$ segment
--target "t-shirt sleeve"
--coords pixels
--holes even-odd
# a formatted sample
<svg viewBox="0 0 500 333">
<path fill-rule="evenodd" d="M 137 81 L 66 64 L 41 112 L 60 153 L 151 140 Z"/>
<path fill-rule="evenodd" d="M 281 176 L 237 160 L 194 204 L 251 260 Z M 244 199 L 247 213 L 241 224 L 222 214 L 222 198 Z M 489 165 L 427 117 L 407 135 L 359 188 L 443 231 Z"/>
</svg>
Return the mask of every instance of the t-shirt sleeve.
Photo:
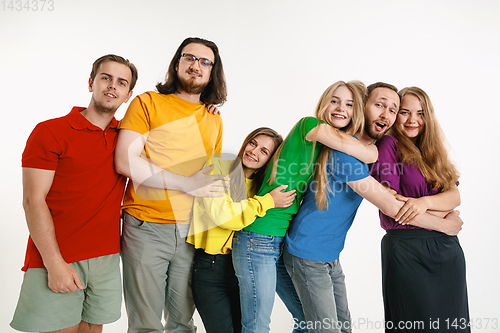
<svg viewBox="0 0 500 333">
<path fill-rule="evenodd" d="M 301 126 L 302 124 L 303 131 L 302 133 L 304 137 L 314 128 L 319 124 L 324 123 L 324 122 L 319 119 L 312 117 L 304 117 L 300 122 Z"/>
<path fill-rule="evenodd" d="M 150 114 L 152 105 L 151 97 L 145 93 L 141 95 L 137 96 L 133 99 L 128 108 L 123 119 L 122 120 L 119 125 L 119 129 L 125 129 L 134 131 L 141 134 L 145 134 L 151 130 L 150 118 Z"/>
<path fill-rule="evenodd" d="M 397 156 L 397 141 L 391 135 L 387 135 L 377 142 L 379 154 L 378 160 L 372 165 L 371 174 L 376 180 L 383 184 L 387 184 L 391 188 L 398 192 L 400 191 L 400 173 L 401 175 L 400 163 Z"/>
<path fill-rule="evenodd" d="M 329 163 L 330 165 L 326 168 L 336 182 L 344 183 L 356 181 L 363 179 L 369 176 L 367 164 L 362 162 L 355 158 L 347 154 L 335 150 L 331 150 L 332 157 L 330 155 Z"/>
<path fill-rule="evenodd" d="M 22 155 L 22 167 L 33 168 L 48 170 L 56 170 L 58 163 L 59 157 L 62 153 L 62 149 L 60 145 L 51 130 L 44 123 L 40 123 L 35 128 L 30 135 L 28 139 Z"/>
</svg>

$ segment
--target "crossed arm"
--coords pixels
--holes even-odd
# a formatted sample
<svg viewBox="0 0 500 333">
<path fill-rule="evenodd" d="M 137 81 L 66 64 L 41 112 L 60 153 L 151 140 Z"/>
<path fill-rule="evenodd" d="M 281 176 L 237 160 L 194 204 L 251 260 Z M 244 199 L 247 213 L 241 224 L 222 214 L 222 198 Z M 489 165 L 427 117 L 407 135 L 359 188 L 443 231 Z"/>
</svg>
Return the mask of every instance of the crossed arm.
<svg viewBox="0 0 500 333">
<path fill-rule="evenodd" d="M 57 242 L 53 220 L 46 202 L 46 197 L 54 178 L 55 171 L 30 168 L 23 168 L 23 206 L 29 231 L 33 241 L 41 255 L 45 267 L 48 273 L 48 286 L 53 292 L 60 293 L 72 292 L 84 288 L 78 274 L 75 269 L 65 262 L 62 256 Z"/>
<path fill-rule="evenodd" d="M 427 212 L 440 217 L 444 216 L 452 210 L 459 206 L 461 202 L 458 187 L 454 184 L 447 190 L 434 195 L 417 198 L 408 198 L 395 193 L 396 199 L 405 203 L 396 216 L 396 220 L 403 224 L 411 223 L 411 220 L 426 212 Z"/>
<path fill-rule="evenodd" d="M 370 176 L 360 180 L 347 183 L 356 193 L 362 196 L 376 206 L 386 215 L 395 219 L 404 203 L 396 199 L 389 189 L 382 185 L 372 177 Z M 444 213 L 445 217 L 439 217 L 429 213 L 424 213 L 417 216 L 408 222 L 412 225 L 423 228 L 439 231 L 451 235 L 457 235 L 462 228 L 463 222 L 458 215 L 457 210 L 450 213 Z M 445 195 L 437 198 L 437 200 L 448 200 Z"/>
<path fill-rule="evenodd" d="M 376 162 L 378 158 L 378 151 L 376 145 L 368 145 L 361 142 L 355 138 L 327 124 L 323 123 L 312 129 L 306 136 L 306 140 L 311 141 L 315 139 L 325 145 L 333 149 L 343 152 L 356 158 L 363 162 L 368 164 Z"/>
<path fill-rule="evenodd" d="M 206 168 L 201 170 L 189 177 L 179 175 L 163 169 L 149 162 L 141 157 L 147 139 L 146 136 L 131 130 L 121 129 L 119 135 L 115 153 L 115 164 L 117 172 L 128 177 L 137 184 L 155 188 L 181 191 L 196 196 L 204 196 L 219 197 L 224 195 L 224 189 L 228 186 L 226 177 L 219 175 L 215 175 L 211 176 L 206 174 L 211 171 L 212 167 Z"/>
</svg>

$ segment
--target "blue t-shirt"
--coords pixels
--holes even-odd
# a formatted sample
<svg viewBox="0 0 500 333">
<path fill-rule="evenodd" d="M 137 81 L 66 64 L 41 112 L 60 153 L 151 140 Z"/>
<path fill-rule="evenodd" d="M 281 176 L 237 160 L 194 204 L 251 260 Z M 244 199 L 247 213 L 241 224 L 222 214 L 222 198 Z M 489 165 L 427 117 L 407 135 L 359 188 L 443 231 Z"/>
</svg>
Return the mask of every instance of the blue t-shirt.
<svg viewBox="0 0 500 333">
<path fill-rule="evenodd" d="M 285 240 L 289 252 L 295 256 L 305 259 L 328 262 L 338 259 L 344 245 L 347 232 L 351 226 L 359 206 L 363 198 L 350 188 L 347 183 L 365 178 L 369 176 L 367 164 L 347 154 L 332 149 L 329 153 L 329 159 L 327 165 L 327 171 L 328 181 L 332 192 L 327 191 L 328 208 L 322 211 L 318 209 L 315 200 L 315 191 L 316 185 L 314 180 L 310 183 L 299 211 L 292 221 Z"/>
</svg>

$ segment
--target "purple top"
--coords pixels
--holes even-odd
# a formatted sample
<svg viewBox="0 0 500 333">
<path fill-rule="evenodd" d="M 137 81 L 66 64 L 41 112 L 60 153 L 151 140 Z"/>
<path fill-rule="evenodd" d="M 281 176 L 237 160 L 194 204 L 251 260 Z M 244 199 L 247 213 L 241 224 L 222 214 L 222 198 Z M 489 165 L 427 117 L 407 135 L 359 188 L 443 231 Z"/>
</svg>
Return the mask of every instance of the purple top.
<svg viewBox="0 0 500 333">
<path fill-rule="evenodd" d="M 398 156 L 397 151 L 397 140 L 390 135 L 386 135 L 376 143 L 379 151 L 378 161 L 372 164 L 371 175 L 382 184 L 386 183 L 390 188 L 394 189 L 398 193 L 406 197 L 418 198 L 424 196 L 436 195 L 440 189 L 433 189 L 432 185 L 428 184 L 418 168 L 414 165 L 408 165 L 403 163 Z M 386 230 L 391 229 L 414 229 L 419 228 L 408 225 L 401 225 L 393 219 L 379 212 L 380 217 L 381 227 Z"/>
</svg>

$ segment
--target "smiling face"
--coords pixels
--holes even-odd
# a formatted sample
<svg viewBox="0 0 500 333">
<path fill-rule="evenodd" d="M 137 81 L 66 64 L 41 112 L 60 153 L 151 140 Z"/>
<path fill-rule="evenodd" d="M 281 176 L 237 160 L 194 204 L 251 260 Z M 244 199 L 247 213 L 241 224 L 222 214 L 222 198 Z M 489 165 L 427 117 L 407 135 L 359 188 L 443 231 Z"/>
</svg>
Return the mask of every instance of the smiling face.
<svg viewBox="0 0 500 333">
<path fill-rule="evenodd" d="M 415 143 L 419 135 L 424 131 L 425 127 L 425 121 L 424 112 L 419 98 L 412 94 L 408 94 L 403 97 L 400 110 L 399 111 L 396 122 L 396 126 L 399 131 Z"/>
<path fill-rule="evenodd" d="M 89 91 L 92 92 L 91 105 L 97 112 L 104 113 L 114 113 L 122 103 L 127 102 L 133 92 L 128 90 L 132 78 L 132 74 L 130 68 L 123 64 L 113 61 L 105 61 L 99 66 L 94 80 L 89 79 Z"/>
<path fill-rule="evenodd" d="M 247 178 L 256 171 L 265 165 L 273 153 L 276 147 L 274 142 L 272 138 L 266 135 L 261 135 L 257 136 L 248 143 L 245 148 L 242 157 L 242 161 L 245 171 L 245 175 Z"/>
<path fill-rule="evenodd" d="M 353 95 L 351 91 L 345 86 L 340 86 L 335 89 L 332 95 L 331 103 L 326 110 L 326 115 L 329 122 L 333 127 L 340 129 L 346 127 L 350 122 L 352 118 L 353 114 Z"/>
<path fill-rule="evenodd" d="M 371 92 L 365 105 L 365 131 L 373 140 L 378 140 L 384 136 L 394 123 L 399 109 L 400 100 L 398 94 L 394 91 L 388 88 L 380 87 L 375 89 Z"/>
<path fill-rule="evenodd" d="M 207 67 L 201 66 L 198 60 L 191 62 L 182 57 L 178 61 L 176 67 L 177 74 L 179 81 L 179 89 L 189 94 L 201 94 L 206 86 L 210 82 L 211 76 L 211 71 L 213 66 Z M 213 62 L 215 57 L 212 49 L 204 45 L 196 43 L 191 43 L 184 47 L 180 54 L 190 54 L 198 58 L 205 58 Z"/>
</svg>

